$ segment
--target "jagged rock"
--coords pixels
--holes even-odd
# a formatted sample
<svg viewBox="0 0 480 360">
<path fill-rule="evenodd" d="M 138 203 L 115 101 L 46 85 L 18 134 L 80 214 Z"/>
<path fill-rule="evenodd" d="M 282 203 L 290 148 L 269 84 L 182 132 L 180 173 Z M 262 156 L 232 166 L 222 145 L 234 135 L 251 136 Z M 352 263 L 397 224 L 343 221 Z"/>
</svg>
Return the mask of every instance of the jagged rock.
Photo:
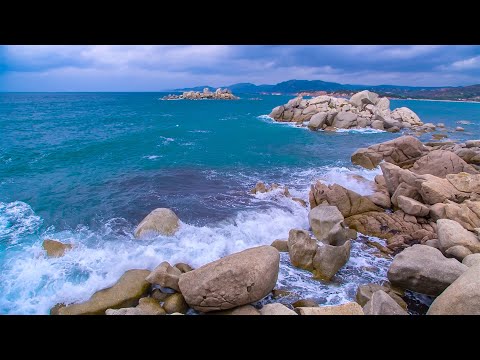
<svg viewBox="0 0 480 360">
<path fill-rule="evenodd" d="M 455 154 L 449 151 L 441 150 L 434 150 L 424 156 L 415 162 L 411 170 L 413 172 L 420 175 L 429 174 L 441 178 L 445 178 L 447 174 L 456 174 L 461 172 L 465 172 L 471 174 L 478 174 L 478 171 Z"/>
<path fill-rule="evenodd" d="M 178 282 L 179 278 L 182 273 L 178 268 L 170 266 L 169 262 L 163 262 L 158 266 L 147 276 L 146 280 L 150 283 L 154 285 L 158 285 L 162 287 L 167 287 L 179 291 Z"/>
<path fill-rule="evenodd" d="M 343 216 L 346 217 L 371 211 L 382 211 L 382 209 L 376 205 L 369 199 L 351 190 L 345 188 L 337 184 L 327 186 L 319 181 L 317 181 L 312 187 L 310 193 L 310 205 L 312 209 L 316 206 L 321 204 L 325 201 L 332 206 L 336 206 Z"/>
<path fill-rule="evenodd" d="M 356 232 L 344 226 L 343 222 L 344 218 L 338 209 L 334 206 L 320 205 L 310 210 L 308 218 L 309 218 L 309 223 L 312 231 L 318 240 L 327 244 L 340 245 L 344 244 L 346 240 L 356 238 Z"/>
<path fill-rule="evenodd" d="M 437 233 L 441 251 L 445 252 L 448 249 L 454 246 L 459 245 L 463 246 L 468 249 L 473 253 L 477 253 L 480 252 L 480 242 L 478 238 L 471 232 L 465 229 L 457 222 L 452 220 L 446 219 L 438 219 L 437 222 Z"/>
<path fill-rule="evenodd" d="M 430 211 L 430 216 L 433 220 L 444 219 L 449 219 L 458 222 L 461 226 L 470 231 L 474 231 L 475 228 L 480 227 L 480 201 L 473 201 L 467 200 L 460 204 L 457 204 L 452 202 L 444 203 L 437 203 L 431 206 Z"/>
<path fill-rule="evenodd" d="M 48 257 L 54 257 L 52 258 L 62 257 L 65 253 L 67 251 L 73 248 L 71 244 L 65 244 L 58 241 L 49 239 L 45 239 L 42 245 L 43 247 L 46 251 Z"/>
<path fill-rule="evenodd" d="M 480 174 L 474 175 L 465 172 L 461 172 L 456 174 L 450 174 L 446 175 L 446 179 L 459 191 L 473 193 L 471 192 L 480 194 Z"/>
<path fill-rule="evenodd" d="M 461 275 L 465 271 L 467 267 L 454 259 L 446 259 L 440 251 L 432 247 L 424 245 L 414 245 L 396 255 L 388 271 L 387 275 L 390 282 L 394 285 L 417 292 L 429 295 L 437 296 L 443 291 Z"/>
<path fill-rule="evenodd" d="M 289 253 L 290 260 L 293 266 L 301 268 L 307 270 L 313 270 L 313 258 L 317 249 L 317 242 L 311 238 L 308 232 L 304 230 L 293 229 L 289 231 L 288 245 Z"/>
<path fill-rule="evenodd" d="M 158 234 L 163 235 L 169 236 L 174 235 L 179 228 L 179 219 L 177 215 L 170 209 L 166 208 L 157 208 L 145 217 L 137 227 L 134 234 L 136 238 L 142 238 L 151 234 L 158 235 Z"/>
<path fill-rule="evenodd" d="M 371 298 L 366 304 L 363 309 L 365 315 L 408 315 L 408 313 L 397 304 L 388 294 L 381 290 L 378 290 L 373 294 Z"/>
<path fill-rule="evenodd" d="M 357 303 L 363 306 L 372 298 L 373 293 L 377 292 L 377 291 L 381 290 L 388 294 L 402 309 L 407 309 L 407 305 L 403 299 L 394 291 L 390 288 L 376 284 L 370 283 L 372 284 L 367 284 L 361 285 L 357 288 L 356 299 Z"/>
<path fill-rule="evenodd" d="M 405 212 L 405 213 L 410 215 L 423 217 L 428 215 L 430 210 L 429 211 L 429 207 L 413 199 L 403 196 L 398 196 L 397 200 L 398 202 L 398 207 Z"/>
<path fill-rule="evenodd" d="M 328 116 L 328 112 L 319 112 L 311 117 L 308 126 L 309 129 L 314 130 L 322 129 L 323 126 L 326 122 Z"/>
<path fill-rule="evenodd" d="M 330 306 L 308 307 L 301 307 L 297 308 L 300 315 L 364 315 L 363 309 L 358 303 L 354 302 L 351 302 L 340 305 Z"/>
<path fill-rule="evenodd" d="M 480 265 L 477 264 L 467 268 L 467 270 L 459 277 L 442 293 L 437 297 L 431 305 L 426 315 L 480 315 Z"/>
<path fill-rule="evenodd" d="M 272 242 L 271 246 L 275 248 L 280 252 L 287 252 L 289 251 L 288 246 L 288 240 L 283 240 L 277 239 Z"/>
<path fill-rule="evenodd" d="M 218 310 L 224 310 L 258 301 L 271 292 L 276 283 L 278 275 L 280 258 L 278 250 L 270 246 L 261 246 L 242 251 L 225 257 L 189 272 L 182 274 L 179 281 L 179 288 L 189 306 L 199 311 L 206 312 Z"/>
<path fill-rule="evenodd" d="M 314 274 L 314 278 L 329 281 L 336 274 L 338 270 L 346 264 L 350 256 L 351 244 L 350 239 L 341 246 L 334 246 L 325 244 L 322 246 L 318 246 L 313 260 Z"/>
<path fill-rule="evenodd" d="M 354 152 L 351 158 L 352 163 L 358 165 L 362 166 L 368 169 L 372 169 L 379 165 L 382 160 L 395 165 L 403 166 L 412 163 L 428 152 L 427 148 L 416 138 L 412 136 L 403 136 L 396 139 L 388 141 L 365 148 L 361 148 Z"/>
<path fill-rule="evenodd" d="M 458 190 L 447 180 L 428 174 L 424 174 L 426 175 L 422 175 L 422 180 L 419 191 L 424 203 L 431 205 L 444 202 L 447 200 L 455 200 L 460 194 Z"/>
<path fill-rule="evenodd" d="M 116 309 L 135 306 L 138 304 L 139 299 L 146 295 L 151 285 L 144 279 L 150 274 L 150 270 L 129 270 L 123 274 L 121 278 L 111 287 L 98 291 L 86 302 L 71 305 L 63 307 L 57 310 L 59 315 L 103 315 L 107 309 Z"/>
<path fill-rule="evenodd" d="M 297 313 L 284 305 L 279 303 L 271 303 L 273 304 L 268 304 L 264 306 L 260 309 L 260 314 L 263 315 L 297 315 Z"/>
<path fill-rule="evenodd" d="M 399 206 L 398 203 L 398 198 L 401 196 L 409 198 L 418 201 L 422 200 L 422 198 L 420 194 L 416 188 L 404 182 L 401 182 L 398 186 L 394 192 L 392 196 L 391 201 L 395 206 Z"/>
</svg>

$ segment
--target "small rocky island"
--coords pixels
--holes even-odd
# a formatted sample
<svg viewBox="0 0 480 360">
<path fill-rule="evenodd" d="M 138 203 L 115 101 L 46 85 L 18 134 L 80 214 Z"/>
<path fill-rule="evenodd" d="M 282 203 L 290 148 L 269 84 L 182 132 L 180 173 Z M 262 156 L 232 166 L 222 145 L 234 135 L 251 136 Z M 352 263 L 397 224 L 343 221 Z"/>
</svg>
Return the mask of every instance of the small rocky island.
<svg viewBox="0 0 480 360">
<path fill-rule="evenodd" d="M 206 99 L 221 100 L 236 100 L 240 98 L 234 95 L 233 95 L 231 91 L 227 88 L 223 89 L 219 88 L 214 92 L 210 91 L 208 88 L 204 88 L 203 92 L 193 91 L 185 91 L 182 95 L 178 95 L 170 94 L 160 99 L 163 100 L 202 100 Z"/>
<path fill-rule="evenodd" d="M 300 126 L 307 126 L 311 130 L 315 131 L 319 130 L 332 131 L 339 129 L 354 129 L 369 128 L 397 132 L 404 128 L 415 129 L 421 129 L 424 124 L 411 109 L 404 107 L 390 110 L 390 102 L 388 98 L 379 96 L 375 93 L 365 90 L 353 95 L 349 100 L 325 95 L 318 96 L 307 100 L 300 96 L 290 100 L 287 104 L 274 108 L 269 116 L 279 122 L 293 122 Z"/>
</svg>

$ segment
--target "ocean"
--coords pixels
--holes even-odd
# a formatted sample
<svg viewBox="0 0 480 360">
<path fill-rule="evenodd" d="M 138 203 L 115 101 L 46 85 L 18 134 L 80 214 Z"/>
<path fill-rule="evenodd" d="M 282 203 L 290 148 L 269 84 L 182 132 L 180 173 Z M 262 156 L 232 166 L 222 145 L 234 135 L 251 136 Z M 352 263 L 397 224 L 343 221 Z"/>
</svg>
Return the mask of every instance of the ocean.
<svg viewBox="0 0 480 360">
<path fill-rule="evenodd" d="M 372 191 L 350 177 L 353 173 L 372 179 L 381 172 L 377 169 L 370 171 L 351 165 L 350 156 L 357 148 L 392 139 L 401 135 L 375 131 L 351 131 L 336 133 L 314 132 L 288 124 L 275 123 L 266 116 L 274 107 L 286 103 L 291 96 L 264 96 L 239 94 L 241 101 L 159 101 L 166 93 L 2 93 L 0 101 L 0 314 L 47 314 L 56 303 L 69 303 L 87 300 L 95 291 L 113 285 L 126 270 L 136 268 L 154 269 L 161 261 L 184 262 L 197 267 L 231 253 L 287 237 L 291 228 L 308 228 L 307 209 L 275 192 L 256 195 L 248 194 L 257 181 L 287 185 L 292 195 L 308 201 L 309 186 L 317 179 L 338 184 L 367 195 Z M 312 298 L 322 304 L 333 305 L 353 300 L 358 284 L 384 281 L 390 260 L 373 256 L 374 250 L 359 241 L 354 244 L 349 262 L 337 274 L 330 284 L 312 280 L 310 273 L 290 267 L 287 254 L 282 254 L 282 264 L 277 287 L 292 291 L 297 297 Z M 406 106 L 415 111 L 424 122 L 443 123 L 453 129 L 459 120 L 469 120 L 473 124 L 463 125 L 465 132 L 448 132 L 450 139 L 480 139 L 480 104 L 447 102 L 391 100 L 391 108 Z M 133 229 L 148 213 L 158 207 L 168 207 L 175 211 L 183 223 L 176 236 L 142 240 L 133 239 Z M 73 243 L 76 247 L 61 258 L 45 258 L 41 242 L 47 238 Z M 427 133 L 420 140 L 429 140 L 431 135 Z"/>
</svg>

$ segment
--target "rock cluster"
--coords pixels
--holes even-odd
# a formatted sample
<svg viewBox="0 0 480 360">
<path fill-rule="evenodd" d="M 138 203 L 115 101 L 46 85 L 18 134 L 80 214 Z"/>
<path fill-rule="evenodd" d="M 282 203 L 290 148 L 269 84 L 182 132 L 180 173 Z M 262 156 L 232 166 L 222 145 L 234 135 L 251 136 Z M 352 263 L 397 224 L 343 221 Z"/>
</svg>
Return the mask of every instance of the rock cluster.
<svg viewBox="0 0 480 360">
<path fill-rule="evenodd" d="M 390 110 L 390 101 L 385 97 L 380 97 L 375 93 L 366 90 L 354 94 L 349 100 L 342 98 L 338 98 L 325 95 L 318 96 L 308 100 L 298 97 L 291 100 L 286 104 L 273 109 L 269 116 L 276 121 L 283 122 L 294 122 L 300 125 L 305 126 L 314 131 L 319 130 L 328 130 L 360 128 L 369 128 L 394 132 L 401 130 L 399 129 L 420 127 L 424 124 L 413 111 L 405 107 Z"/>
<path fill-rule="evenodd" d="M 187 91 L 180 95 L 174 95 L 170 94 L 162 98 L 162 100 L 201 100 L 205 99 L 224 100 L 236 100 L 240 98 L 234 95 L 233 95 L 231 91 L 227 88 L 223 89 L 219 88 L 214 92 L 210 91 L 208 88 L 204 88 L 203 92 L 193 91 Z"/>
</svg>

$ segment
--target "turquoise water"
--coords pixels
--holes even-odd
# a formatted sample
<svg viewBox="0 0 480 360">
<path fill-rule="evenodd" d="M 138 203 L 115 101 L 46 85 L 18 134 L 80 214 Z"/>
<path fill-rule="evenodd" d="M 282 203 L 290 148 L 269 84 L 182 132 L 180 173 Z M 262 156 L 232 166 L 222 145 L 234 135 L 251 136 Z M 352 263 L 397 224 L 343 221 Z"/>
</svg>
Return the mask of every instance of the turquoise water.
<svg viewBox="0 0 480 360">
<path fill-rule="evenodd" d="M 357 173 L 371 179 L 379 170 L 367 171 L 350 166 L 350 156 L 357 148 L 394 138 L 400 134 L 355 132 L 333 133 L 313 132 L 289 125 L 274 123 L 264 115 L 290 98 L 282 96 L 261 96 L 261 100 L 250 100 L 247 94 L 237 101 L 158 101 L 163 93 L 0 93 L 0 313 L 46 313 L 55 303 L 85 300 L 96 290 L 114 283 L 125 270 L 136 267 L 154 268 L 161 261 L 185 261 L 197 266 L 235 251 L 287 237 L 289 228 L 309 226 L 306 219 L 307 210 L 277 194 L 250 196 L 247 191 L 259 180 L 288 185 L 293 195 L 307 200 L 309 186 L 317 178 L 340 183 L 361 192 L 368 192 L 349 178 L 348 174 Z M 449 127 L 455 127 L 458 120 L 472 120 L 473 125 L 462 125 L 466 133 L 449 133 L 450 138 L 480 138 L 480 104 L 393 100 L 391 107 L 407 106 L 414 110 L 424 122 L 443 122 Z M 180 233 L 174 237 L 139 241 L 132 238 L 132 231 L 141 219 L 156 207 L 171 207 L 183 222 Z M 47 237 L 75 243 L 77 248 L 60 259 L 45 259 L 40 244 Z M 339 302 L 352 295 L 349 289 L 334 296 L 323 296 L 326 303 Z M 358 281 L 370 279 L 358 275 Z"/>
</svg>

